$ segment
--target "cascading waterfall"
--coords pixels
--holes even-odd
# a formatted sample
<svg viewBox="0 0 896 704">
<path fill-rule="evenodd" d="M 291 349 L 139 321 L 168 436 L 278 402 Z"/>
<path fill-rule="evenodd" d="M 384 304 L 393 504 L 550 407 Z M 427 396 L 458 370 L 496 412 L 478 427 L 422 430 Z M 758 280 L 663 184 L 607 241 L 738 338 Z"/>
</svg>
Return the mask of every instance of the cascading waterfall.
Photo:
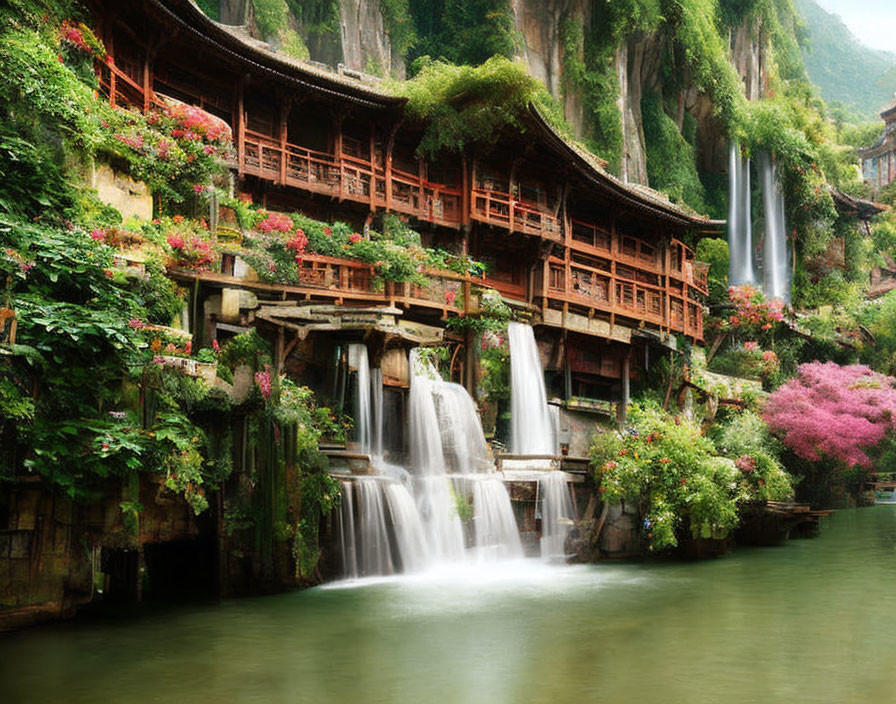
<svg viewBox="0 0 896 704">
<path fill-rule="evenodd" d="M 732 142 L 729 153 L 729 203 L 728 226 L 729 260 L 729 282 L 736 286 L 755 283 L 756 279 L 753 262 L 750 160 L 742 157 L 739 145 Z"/>
<path fill-rule="evenodd" d="M 382 370 L 379 368 L 374 368 L 371 373 L 372 415 L 372 439 L 371 452 L 373 456 L 379 458 L 383 457 L 384 448 L 383 443 L 384 413 L 384 399 L 382 377 Z"/>
<path fill-rule="evenodd" d="M 556 437 L 548 405 L 545 385 L 533 330 L 530 326 L 513 322 L 508 325 L 511 365 L 511 449 L 513 454 L 528 455 L 557 455 Z"/>
<path fill-rule="evenodd" d="M 488 476 L 473 479 L 472 486 L 476 553 L 480 560 L 519 558 L 524 554 L 516 521 L 510 506 L 507 488 L 500 479 Z"/>
<path fill-rule="evenodd" d="M 518 323 L 510 323 L 509 330 L 511 361 L 511 445 L 513 454 L 528 455 L 556 455 L 559 410 L 548 407 L 543 374 L 532 328 Z M 542 526 L 541 547 L 542 557 L 549 558 L 563 557 L 566 537 L 575 516 L 565 472 L 556 471 L 538 471 L 529 473 L 537 480 L 541 503 Z M 532 469 L 532 463 L 526 462 L 527 468 Z"/>
<path fill-rule="evenodd" d="M 436 559 L 460 559 L 464 550 L 463 530 L 456 508 L 456 502 L 447 475 L 442 442 L 442 436 L 435 401 L 435 395 L 442 381 L 434 367 L 421 358 L 418 350 L 412 350 L 410 364 L 412 374 L 409 397 L 409 416 L 411 472 L 415 474 L 415 491 L 422 521 L 430 547 Z"/>
<path fill-rule="evenodd" d="M 479 561 L 522 557 L 522 547 L 507 488 L 496 476 L 475 405 L 462 386 L 442 380 L 433 366 L 424 360 L 417 350 L 411 352 L 411 381 L 408 405 L 410 457 L 408 469 L 384 462 L 382 455 L 383 397 L 380 370 L 369 370 L 365 345 L 351 345 L 350 364 L 357 370 L 356 405 L 358 412 L 356 436 L 364 451 L 369 453 L 376 476 L 356 477 L 356 501 L 353 497 L 351 481 L 343 485 L 343 504 L 339 518 L 345 577 L 420 570 L 433 563 L 461 561 L 468 555 L 457 504 L 470 494 L 473 498 L 473 551 Z"/>
<path fill-rule="evenodd" d="M 359 516 L 358 525 L 361 538 L 358 542 L 358 575 L 363 576 L 390 574 L 394 571 L 388 533 L 381 480 L 374 477 L 360 477 L 355 480 L 358 492 L 358 506 Z"/>
<path fill-rule="evenodd" d="M 354 578 L 358 576 L 358 569 L 356 543 L 354 515 L 353 486 L 350 482 L 342 482 L 342 500 L 339 515 L 339 524 L 344 576 Z"/>
<path fill-rule="evenodd" d="M 349 365 L 355 369 L 357 374 L 357 379 L 355 396 L 356 404 L 356 439 L 363 453 L 371 451 L 371 432 L 372 424 L 371 401 L 371 381 L 368 354 L 366 345 L 358 343 L 349 344 Z"/>
<path fill-rule="evenodd" d="M 776 166 L 767 153 L 760 153 L 759 163 L 763 194 L 764 216 L 763 276 L 764 292 L 767 298 L 781 300 L 789 304 L 790 293 L 784 198 Z"/>
<path fill-rule="evenodd" d="M 541 496 L 542 518 L 541 553 L 543 558 L 565 558 L 565 543 L 567 534 L 573 520 L 574 512 L 566 474 L 562 472 L 549 472 L 539 479 L 539 492 Z"/>
</svg>

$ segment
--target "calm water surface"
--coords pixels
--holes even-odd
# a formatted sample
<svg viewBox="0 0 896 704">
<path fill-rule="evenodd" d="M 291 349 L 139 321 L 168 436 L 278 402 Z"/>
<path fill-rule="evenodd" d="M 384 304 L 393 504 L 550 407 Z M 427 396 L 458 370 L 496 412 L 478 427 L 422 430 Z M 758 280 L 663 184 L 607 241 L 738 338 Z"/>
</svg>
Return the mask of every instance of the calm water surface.
<svg viewBox="0 0 896 704">
<path fill-rule="evenodd" d="M 896 702 L 896 505 L 836 513 L 826 521 L 820 539 L 792 541 L 778 548 L 742 549 L 724 559 L 692 563 L 544 567 L 534 562 L 329 587 L 277 596 L 149 612 L 121 621 L 67 623 L 0 637 L 0 702 L 338 702 L 439 703 L 730 702 Z"/>
</svg>

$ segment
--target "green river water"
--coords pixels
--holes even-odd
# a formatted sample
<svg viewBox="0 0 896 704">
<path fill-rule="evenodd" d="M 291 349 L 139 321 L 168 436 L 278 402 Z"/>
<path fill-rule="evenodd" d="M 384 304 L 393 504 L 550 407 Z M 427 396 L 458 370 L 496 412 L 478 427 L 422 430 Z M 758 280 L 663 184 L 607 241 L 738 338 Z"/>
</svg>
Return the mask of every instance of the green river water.
<svg viewBox="0 0 896 704">
<path fill-rule="evenodd" d="M 0 702 L 198 702 L 481 703 L 650 702 L 698 704 L 704 702 L 896 702 L 896 505 L 838 512 L 825 521 L 820 538 L 793 541 L 776 548 L 741 549 L 719 560 L 692 562 L 551 566 L 533 562 L 448 570 L 420 576 L 343 585 L 211 605 L 146 610 L 124 619 L 86 620 L 38 628 L 0 637 Z"/>
</svg>

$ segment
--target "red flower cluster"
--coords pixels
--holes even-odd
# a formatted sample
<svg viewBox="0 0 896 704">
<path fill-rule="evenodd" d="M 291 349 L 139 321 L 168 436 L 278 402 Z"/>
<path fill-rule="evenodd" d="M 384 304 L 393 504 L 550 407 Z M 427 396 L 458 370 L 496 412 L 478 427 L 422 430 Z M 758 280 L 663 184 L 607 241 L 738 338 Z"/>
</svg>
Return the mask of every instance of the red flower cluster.
<svg viewBox="0 0 896 704">
<path fill-rule="evenodd" d="M 308 239 L 303 230 L 298 229 L 295 234 L 286 244 L 286 248 L 295 252 L 295 259 L 297 263 L 301 262 L 308 240 Z"/>
<path fill-rule="evenodd" d="M 133 136 L 127 135 L 117 134 L 113 137 L 118 141 L 134 149 L 142 149 L 144 145 L 143 135 L 137 135 Z"/>
<path fill-rule="evenodd" d="M 269 399 L 271 395 L 271 377 L 269 369 L 269 365 L 265 365 L 265 369 L 254 374 L 254 379 L 265 399 Z"/>
<path fill-rule="evenodd" d="M 456 295 L 454 291 L 449 290 L 445 292 L 445 300 L 449 305 L 453 305 L 456 299 Z"/>
<path fill-rule="evenodd" d="M 361 234 L 355 232 L 351 234 L 349 238 L 351 243 L 355 243 L 360 242 L 362 238 Z"/>
<path fill-rule="evenodd" d="M 755 461 L 748 455 L 743 455 L 735 460 L 735 465 L 741 472 L 748 473 L 755 471 L 756 467 Z"/>
<path fill-rule="evenodd" d="M 754 287 L 749 285 L 728 288 L 729 297 L 735 308 L 735 312 L 729 318 L 730 325 L 735 328 L 757 326 L 764 330 L 771 329 L 774 324 L 783 320 L 783 302 L 779 300 L 766 301 L 760 291 Z"/>
<path fill-rule="evenodd" d="M 101 242 L 105 240 L 106 232 L 101 229 L 94 229 L 90 235 L 92 239 L 96 241 Z"/>
<path fill-rule="evenodd" d="M 174 120 L 177 126 L 171 132 L 171 136 L 177 139 L 225 144 L 231 142 L 231 131 L 229 125 L 222 120 L 197 107 L 180 103 L 173 103 L 168 106 L 167 111 L 168 116 Z"/>
<path fill-rule="evenodd" d="M 69 20 L 65 20 L 62 24 L 59 31 L 59 39 L 63 42 L 83 52 L 90 54 L 94 54 L 94 47 L 86 40 L 86 34 L 90 32 L 83 24 L 75 25 Z"/>
<path fill-rule="evenodd" d="M 178 264 L 196 268 L 200 268 L 214 261 L 214 252 L 211 244 L 196 237 L 192 237 L 188 240 L 178 234 L 171 234 L 166 238 L 173 251 Z"/>
<path fill-rule="evenodd" d="M 257 229 L 264 233 L 277 232 L 289 233 L 293 230 L 294 224 L 291 218 L 286 215 L 275 213 L 271 213 L 266 216 L 266 218 L 257 225 Z"/>
</svg>

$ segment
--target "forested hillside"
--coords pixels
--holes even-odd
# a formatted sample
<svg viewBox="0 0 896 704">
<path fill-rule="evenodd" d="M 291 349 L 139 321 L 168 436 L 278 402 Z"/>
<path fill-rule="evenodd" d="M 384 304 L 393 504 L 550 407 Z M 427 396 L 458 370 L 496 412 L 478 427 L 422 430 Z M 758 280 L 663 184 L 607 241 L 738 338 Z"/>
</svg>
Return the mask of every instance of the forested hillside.
<svg viewBox="0 0 896 704">
<path fill-rule="evenodd" d="M 838 16 L 828 12 L 813 0 L 796 0 L 796 5 L 804 19 L 807 42 L 802 51 L 807 70 L 812 81 L 820 90 L 822 97 L 829 102 L 839 102 L 863 116 L 875 118 L 882 107 L 890 101 L 896 88 L 896 54 L 874 50 L 862 45 Z"/>
</svg>

